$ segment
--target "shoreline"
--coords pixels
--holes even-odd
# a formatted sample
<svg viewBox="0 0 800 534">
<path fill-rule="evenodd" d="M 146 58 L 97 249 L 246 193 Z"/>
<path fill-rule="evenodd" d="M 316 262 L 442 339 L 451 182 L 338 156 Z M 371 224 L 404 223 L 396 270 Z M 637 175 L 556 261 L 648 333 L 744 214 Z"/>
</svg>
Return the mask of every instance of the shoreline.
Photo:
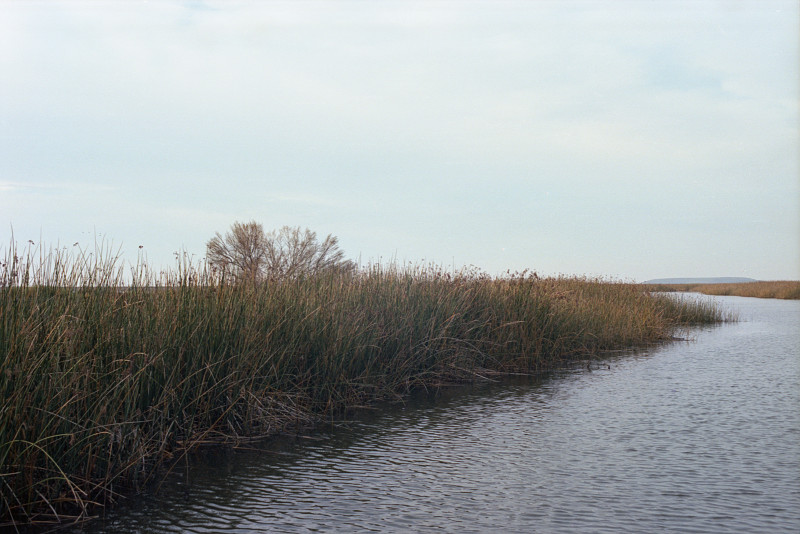
<svg viewBox="0 0 800 534">
<path fill-rule="evenodd" d="M 759 298 L 772 298 L 788 300 L 800 300 L 800 281 L 756 281 L 752 282 L 699 284 L 640 284 L 649 291 L 672 292 L 698 292 L 706 295 L 721 296 L 735 296 Z"/>
<path fill-rule="evenodd" d="M 244 440 L 308 426 L 342 411 L 445 382 L 473 382 L 488 373 L 537 373 L 605 351 L 670 340 L 678 327 L 727 320 L 722 311 L 709 304 L 651 295 L 632 285 L 577 278 L 543 279 L 522 275 L 496 280 L 473 272 L 455 276 L 430 268 L 411 271 L 378 268 L 353 276 L 316 276 L 276 284 L 216 285 L 190 273 L 176 273 L 173 284 L 122 288 L 111 276 L 106 286 L 54 283 L 0 287 L 0 342 L 6 358 L 0 378 L 0 392 L 7 401 L 0 419 L 0 460 L 4 488 L 0 526 L 60 524 L 85 520 L 96 510 L 153 482 L 160 469 L 205 443 Z"/>
</svg>

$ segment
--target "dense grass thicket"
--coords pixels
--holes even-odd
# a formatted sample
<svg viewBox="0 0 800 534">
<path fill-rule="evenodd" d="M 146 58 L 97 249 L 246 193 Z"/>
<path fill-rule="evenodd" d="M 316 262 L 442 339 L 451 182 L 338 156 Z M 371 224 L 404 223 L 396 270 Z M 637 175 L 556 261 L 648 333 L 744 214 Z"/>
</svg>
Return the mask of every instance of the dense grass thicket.
<svg viewBox="0 0 800 534">
<path fill-rule="evenodd" d="M 648 288 L 652 290 L 674 292 L 697 292 L 709 295 L 754 297 L 761 298 L 794 299 L 800 299 L 800 281 L 759 281 L 755 282 L 732 283 L 710 284 L 663 284 Z"/>
<path fill-rule="evenodd" d="M 67 255 L 63 250 L 19 257 L 13 247 L 0 268 L 0 514 L 0 524 L 40 523 L 81 517 L 152 478 L 158 467 L 200 444 L 265 435 L 308 424 L 346 408 L 446 381 L 473 379 L 488 372 L 537 372 L 608 349 L 618 349 L 671 338 L 676 327 L 723 320 L 722 313 L 712 305 L 652 295 L 633 285 L 575 278 L 542 279 L 525 273 L 497 279 L 470 270 L 453 275 L 431 267 L 398 268 L 373 266 L 354 274 L 310 277 L 263 284 L 227 285 L 188 263 L 179 263 L 173 271 L 154 273 L 141 264 L 125 271 L 119 258 L 100 252 Z"/>
</svg>

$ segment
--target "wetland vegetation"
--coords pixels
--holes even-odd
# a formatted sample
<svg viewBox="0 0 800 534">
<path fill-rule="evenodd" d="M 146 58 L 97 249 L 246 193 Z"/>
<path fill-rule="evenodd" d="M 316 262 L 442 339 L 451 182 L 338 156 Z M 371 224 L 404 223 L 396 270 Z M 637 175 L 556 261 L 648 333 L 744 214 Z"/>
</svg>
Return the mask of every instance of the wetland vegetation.
<svg viewBox="0 0 800 534">
<path fill-rule="evenodd" d="M 204 265 L 180 259 L 172 270 L 155 272 L 142 262 L 127 268 L 120 257 L 104 248 L 70 254 L 66 249 L 20 249 L 12 243 L 0 267 L 0 482 L 0 524 L 7 526 L 80 520 L 158 477 L 160 470 L 204 443 L 230 443 L 305 427 L 350 407 L 402 395 L 410 390 L 512 372 L 534 373 L 602 352 L 671 339 L 677 328 L 727 319 L 724 312 L 709 302 L 652 294 L 635 285 L 585 278 L 542 278 L 530 272 L 491 277 L 474 269 L 450 273 L 434 266 L 385 266 L 326 270 L 277 280 L 227 279 Z"/>
<path fill-rule="evenodd" d="M 730 283 L 694 284 L 659 284 L 645 287 L 652 291 L 681 292 L 697 292 L 709 295 L 726 296 L 738 296 L 764 298 L 791 299 L 800 299 L 800 281 L 754 281 L 752 282 Z"/>
</svg>

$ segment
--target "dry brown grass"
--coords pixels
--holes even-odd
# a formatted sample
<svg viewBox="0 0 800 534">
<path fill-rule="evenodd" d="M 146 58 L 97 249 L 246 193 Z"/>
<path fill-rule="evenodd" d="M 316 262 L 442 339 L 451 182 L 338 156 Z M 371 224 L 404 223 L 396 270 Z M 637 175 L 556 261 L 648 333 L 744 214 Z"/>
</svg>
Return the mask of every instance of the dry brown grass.
<svg viewBox="0 0 800 534">
<path fill-rule="evenodd" d="M 74 257 L 58 252 L 37 257 L 12 250 L 0 266 L 0 527 L 84 517 L 93 508 L 113 501 L 117 493 L 149 481 L 160 463 L 178 458 L 199 443 L 273 433 L 291 425 L 306 424 L 337 410 L 446 380 L 471 379 L 486 370 L 535 372 L 604 350 L 669 339 L 674 329 L 691 323 L 723 321 L 725 315 L 711 303 L 649 294 L 637 286 L 584 279 L 542 279 L 522 274 L 495 280 L 478 272 L 446 273 L 434 268 L 393 269 L 378 266 L 358 274 L 318 276 L 267 284 L 221 284 L 188 264 L 174 272 L 156 275 L 140 264 L 129 282 L 123 283 L 119 258 L 85 254 Z"/>
<path fill-rule="evenodd" d="M 648 286 L 648 290 L 657 291 L 697 292 L 709 295 L 754 297 L 759 298 L 800 299 L 800 281 L 758 281 L 754 282 L 723 284 L 663 284 Z"/>
</svg>

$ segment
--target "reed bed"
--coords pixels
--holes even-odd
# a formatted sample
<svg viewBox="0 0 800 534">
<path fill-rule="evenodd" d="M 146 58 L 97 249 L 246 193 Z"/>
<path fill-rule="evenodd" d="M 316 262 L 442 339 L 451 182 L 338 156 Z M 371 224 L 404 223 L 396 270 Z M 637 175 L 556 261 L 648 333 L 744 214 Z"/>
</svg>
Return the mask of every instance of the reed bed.
<svg viewBox="0 0 800 534">
<path fill-rule="evenodd" d="M 669 284 L 651 288 L 651 290 L 673 292 L 697 292 L 709 295 L 726 296 L 735 296 L 784 299 L 800 299 L 800 281 L 757 281 L 755 282 L 707 284 Z"/>
<path fill-rule="evenodd" d="M 487 372 L 537 372 L 603 351 L 669 339 L 677 327 L 724 320 L 722 312 L 711 304 L 650 294 L 633 285 L 578 278 L 541 278 L 527 272 L 496 279 L 472 270 L 449 274 L 433 266 L 400 268 L 375 265 L 354 274 L 309 277 L 273 283 L 235 285 L 223 283 L 184 259 L 171 271 L 155 273 L 141 262 L 126 271 L 119 257 L 102 250 L 69 254 L 64 250 L 20 254 L 13 245 L 0 268 L 0 487 L 0 526 L 79 520 L 152 479 L 161 467 L 201 444 L 268 435 L 312 423 L 346 408 L 446 381 L 473 379 Z"/>
</svg>

